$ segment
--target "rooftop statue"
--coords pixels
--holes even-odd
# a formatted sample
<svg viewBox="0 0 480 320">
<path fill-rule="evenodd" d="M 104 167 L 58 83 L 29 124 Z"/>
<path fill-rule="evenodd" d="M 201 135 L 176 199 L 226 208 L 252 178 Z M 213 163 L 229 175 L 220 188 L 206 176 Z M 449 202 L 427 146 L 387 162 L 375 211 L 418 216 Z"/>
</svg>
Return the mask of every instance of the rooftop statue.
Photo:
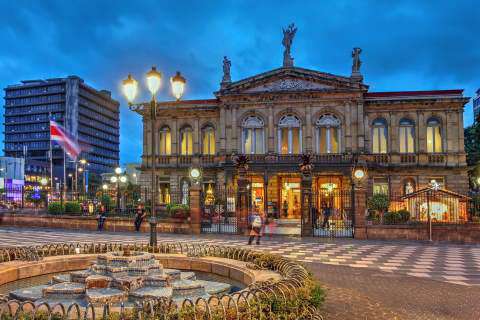
<svg viewBox="0 0 480 320">
<path fill-rule="evenodd" d="M 226 57 L 228 56 L 224 56 L 223 63 L 223 71 L 222 86 L 231 82 L 231 76 L 230 72 L 231 66 L 231 61 Z"/>
<path fill-rule="evenodd" d="M 286 67 L 292 67 L 293 65 L 293 59 L 290 54 L 292 42 L 297 30 L 297 29 L 294 24 L 295 23 L 291 23 L 286 29 L 283 29 L 283 38 L 282 43 L 285 49 L 284 52 L 283 66 Z"/>
<path fill-rule="evenodd" d="M 362 52 L 361 48 L 353 48 L 352 55 L 352 77 L 361 79 L 362 77 L 360 72 L 361 62 L 360 57 L 360 53 Z"/>
</svg>

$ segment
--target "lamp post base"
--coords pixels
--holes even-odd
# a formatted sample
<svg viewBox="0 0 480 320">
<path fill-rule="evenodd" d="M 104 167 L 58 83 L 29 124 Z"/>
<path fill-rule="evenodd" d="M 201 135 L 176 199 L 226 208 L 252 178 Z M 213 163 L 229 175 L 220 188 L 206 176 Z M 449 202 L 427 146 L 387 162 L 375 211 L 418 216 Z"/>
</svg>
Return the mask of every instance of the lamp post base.
<svg viewBox="0 0 480 320">
<path fill-rule="evenodd" d="M 150 227 L 150 246 L 152 247 L 156 247 L 157 245 L 157 229 L 156 231 L 157 225 L 157 219 L 156 217 L 152 217 L 149 219 Z"/>
</svg>

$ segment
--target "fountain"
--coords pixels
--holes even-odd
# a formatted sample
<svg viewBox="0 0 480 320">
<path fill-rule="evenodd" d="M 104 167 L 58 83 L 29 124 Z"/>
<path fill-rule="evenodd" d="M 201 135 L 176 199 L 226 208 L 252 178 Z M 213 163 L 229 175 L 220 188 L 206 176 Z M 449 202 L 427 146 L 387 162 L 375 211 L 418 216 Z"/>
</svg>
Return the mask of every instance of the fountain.
<svg viewBox="0 0 480 320">
<path fill-rule="evenodd" d="M 182 302 L 185 298 L 196 299 L 200 297 L 207 298 L 211 295 L 229 293 L 233 287 L 229 284 L 220 282 L 201 280 L 197 280 L 194 272 L 185 272 L 174 269 L 165 269 L 155 258 L 152 253 L 132 251 L 128 250 L 121 252 L 111 252 L 97 257 L 96 262 L 87 269 L 54 276 L 50 284 L 15 290 L 10 292 L 10 297 L 22 301 L 30 300 L 36 303 L 48 302 L 77 303 L 82 306 L 90 303 L 94 305 L 101 305 L 107 303 L 114 304 L 127 304 L 152 298 L 164 298 L 171 299 L 175 302 Z"/>
</svg>

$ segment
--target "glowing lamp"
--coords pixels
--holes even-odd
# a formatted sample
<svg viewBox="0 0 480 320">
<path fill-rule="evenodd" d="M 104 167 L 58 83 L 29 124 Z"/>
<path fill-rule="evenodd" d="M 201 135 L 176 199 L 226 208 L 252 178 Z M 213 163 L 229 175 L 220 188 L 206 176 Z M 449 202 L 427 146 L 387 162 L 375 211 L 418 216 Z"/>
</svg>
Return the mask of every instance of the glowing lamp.
<svg viewBox="0 0 480 320">
<path fill-rule="evenodd" d="M 115 173 L 119 175 L 120 174 L 122 173 L 122 169 L 120 167 L 116 167 L 118 168 L 115 168 Z"/>
<path fill-rule="evenodd" d="M 354 177 L 359 180 L 364 178 L 365 174 L 364 170 L 362 169 L 356 169 L 354 172 Z"/>
<path fill-rule="evenodd" d="M 127 180 L 126 176 L 121 176 L 120 178 L 120 182 L 125 183 Z"/>
<path fill-rule="evenodd" d="M 157 93 L 161 85 L 161 73 L 156 70 L 156 67 L 152 66 L 152 69 L 147 73 L 146 78 L 147 85 L 148 89 L 152 95 L 153 96 Z"/>
<path fill-rule="evenodd" d="M 190 171 L 190 177 L 194 179 L 198 179 L 201 175 L 201 173 L 199 169 L 197 168 L 192 168 Z"/>
<path fill-rule="evenodd" d="M 185 86 L 186 82 L 186 79 L 182 76 L 181 75 L 179 71 L 177 71 L 175 76 L 170 79 L 172 89 L 172 93 L 174 97 L 178 100 L 183 96 Z"/>
<path fill-rule="evenodd" d="M 48 182 L 49 181 L 45 178 L 42 178 L 40 182 L 43 186 L 46 186 Z"/>
<path fill-rule="evenodd" d="M 107 190 L 108 189 L 108 185 L 107 184 L 103 184 L 102 187 L 103 190 Z"/>
<path fill-rule="evenodd" d="M 129 74 L 127 78 L 122 82 L 123 92 L 128 102 L 132 102 L 135 98 L 137 94 L 138 88 L 138 84 L 136 80 Z"/>
<path fill-rule="evenodd" d="M 111 183 L 116 183 L 118 179 L 116 178 L 118 177 L 112 176 L 110 179 Z"/>
</svg>

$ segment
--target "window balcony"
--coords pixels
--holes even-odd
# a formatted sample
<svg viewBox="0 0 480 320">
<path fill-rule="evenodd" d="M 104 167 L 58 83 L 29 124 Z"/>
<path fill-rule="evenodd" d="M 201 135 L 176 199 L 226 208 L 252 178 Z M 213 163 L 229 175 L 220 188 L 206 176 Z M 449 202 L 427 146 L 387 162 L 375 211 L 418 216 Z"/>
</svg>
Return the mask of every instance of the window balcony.
<svg viewBox="0 0 480 320">
<path fill-rule="evenodd" d="M 417 155 L 415 154 L 400 154 L 400 163 L 405 164 L 416 164 L 417 162 Z"/>
</svg>

